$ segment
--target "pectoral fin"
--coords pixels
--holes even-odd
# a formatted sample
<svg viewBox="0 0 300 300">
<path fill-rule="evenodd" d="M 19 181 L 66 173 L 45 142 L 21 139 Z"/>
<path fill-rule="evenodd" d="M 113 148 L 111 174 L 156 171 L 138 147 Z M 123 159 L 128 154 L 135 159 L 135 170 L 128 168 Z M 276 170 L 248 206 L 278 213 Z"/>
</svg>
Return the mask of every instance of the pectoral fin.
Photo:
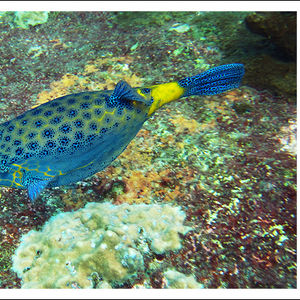
<svg viewBox="0 0 300 300">
<path fill-rule="evenodd" d="M 36 179 L 28 185 L 28 194 L 31 201 L 34 202 L 34 201 L 40 194 L 43 190 L 49 183 L 51 181 L 47 180 Z"/>
</svg>

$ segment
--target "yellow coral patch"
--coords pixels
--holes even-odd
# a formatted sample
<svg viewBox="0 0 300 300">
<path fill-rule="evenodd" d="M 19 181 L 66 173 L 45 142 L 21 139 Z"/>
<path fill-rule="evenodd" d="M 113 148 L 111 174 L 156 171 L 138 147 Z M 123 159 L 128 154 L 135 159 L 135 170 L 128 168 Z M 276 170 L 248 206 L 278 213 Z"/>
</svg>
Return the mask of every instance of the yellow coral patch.
<svg viewBox="0 0 300 300">
<path fill-rule="evenodd" d="M 152 190 L 152 185 L 161 178 L 158 173 L 152 171 L 148 172 L 144 175 L 141 171 L 132 171 L 128 177 L 123 179 L 125 183 L 125 192 L 117 196 L 116 203 L 150 203 L 150 199 L 149 195 Z"/>
<path fill-rule="evenodd" d="M 178 133 L 182 133 L 186 131 L 190 134 L 192 134 L 200 131 L 200 125 L 196 120 L 192 119 L 187 119 L 182 115 L 177 115 L 172 118 L 168 120 L 175 126 L 175 132 Z"/>
<path fill-rule="evenodd" d="M 84 70 L 83 75 L 85 75 L 96 72 L 99 70 L 95 65 L 86 65 Z"/>
<path fill-rule="evenodd" d="M 57 98 L 68 94 L 77 93 L 88 90 L 90 91 L 94 91 L 106 89 L 113 90 L 119 80 L 124 80 L 134 87 L 142 85 L 142 79 L 136 75 L 130 70 L 129 65 L 133 60 L 133 58 L 128 56 L 124 56 L 122 57 L 114 57 L 100 58 L 93 61 L 89 61 L 82 72 L 77 75 L 68 73 L 62 76 L 61 80 L 52 82 L 50 85 L 50 90 L 44 91 L 38 94 L 37 100 L 37 104 L 32 107 L 32 108 Z"/>
<path fill-rule="evenodd" d="M 63 79 L 59 82 L 57 82 L 57 83 L 58 86 L 62 85 L 64 87 L 68 87 L 66 88 L 73 86 L 78 80 L 79 79 L 78 76 L 71 74 L 66 74 L 61 78 Z"/>
</svg>

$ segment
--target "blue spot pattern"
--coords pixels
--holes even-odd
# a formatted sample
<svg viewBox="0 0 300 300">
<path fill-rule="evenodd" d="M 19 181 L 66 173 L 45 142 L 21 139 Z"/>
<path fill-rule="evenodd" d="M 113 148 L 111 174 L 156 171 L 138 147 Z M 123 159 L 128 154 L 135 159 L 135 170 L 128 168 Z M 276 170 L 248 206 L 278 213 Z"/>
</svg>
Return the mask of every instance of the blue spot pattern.
<svg viewBox="0 0 300 300">
<path fill-rule="evenodd" d="M 153 102 L 152 87 L 134 89 L 124 81 L 120 81 L 113 91 L 83 92 L 60 97 L 24 113 L 13 120 L 0 124 L 0 186 L 5 186 L 28 189 L 29 195 L 33 201 L 45 187 L 54 187 L 76 182 L 104 169 L 117 157 L 122 153 L 141 128 L 144 122 L 148 119 L 149 106 Z M 184 95 L 217 93 L 239 85 L 244 71 L 242 64 L 232 64 L 215 68 L 198 75 L 180 80 L 178 84 L 186 89 Z"/>
<path fill-rule="evenodd" d="M 132 106 L 131 101 L 135 101 L 142 102 L 148 105 L 151 105 L 152 101 L 148 101 L 146 100 L 133 89 L 128 83 L 124 81 L 120 81 L 116 86 L 112 94 L 106 101 L 108 106 L 111 107 L 116 107 L 116 106 L 121 104 L 121 106 L 123 101 L 125 106 L 129 110 Z M 117 101 L 120 100 L 122 101 Z"/>
<path fill-rule="evenodd" d="M 147 117 L 147 106 L 141 101 L 142 97 L 125 82 L 120 82 L 114 91 L 92 92 L 85 92 L 66 96 L 55 99 L 23 114 L 13 120 L 0 124 L 0 185 L 18 187 L 31 189 L 31 196 L 35 197 L 40 190 L 38 186 L 40 181 L 45 181 L 49 187 L 75 182 L 102 169 L 112 161 L 112 157 L 117 157 L 130 141 L 140 128 Z M 21 166 L 21 175 L 13 176 L 9 171 Z M 51 170 L 51 175 L 64 173 L 68 175 L 56 177 L 47 177 L 45 170 Z M 18 185 L 14 183 L 15 178 L 21 178 Z M 29 187 L 36 184 L 35 192 Z M 132 125 L 127 124 L 128 120 L 132 120 Z M 139 101 L 134 105 L 132 100 Z M 139 115 L 137 119 L 133 117 Z M 12 167 L 12 163 L 17 164 Z M 127 125 L 122 127 L 120 124 Z M 144 110 L 144 114 L 140 113 Z"/>
<path fill-rule="evenodd" d="M 181 87 L 186 88 L 186 90 L 182 97 L 194 95 L 211 95 L 218 94 L 231 89 L 236 88 L 240 85 L 241 80 L 244 74 L 244 68 L 243 64 L 228 64 L 226 65 L 222 65 L 211 69 L 197 75 L 191 77 L 187 77 L 183 79 L 178 81 L 178 83 Z"/>
</svg>

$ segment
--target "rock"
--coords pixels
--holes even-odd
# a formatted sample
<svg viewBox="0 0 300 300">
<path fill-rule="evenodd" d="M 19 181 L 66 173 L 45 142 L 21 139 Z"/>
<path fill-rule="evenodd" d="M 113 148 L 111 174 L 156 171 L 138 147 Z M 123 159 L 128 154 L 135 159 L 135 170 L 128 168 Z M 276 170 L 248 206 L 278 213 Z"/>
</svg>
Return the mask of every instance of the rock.
<svg viewBox="0 0 300 300">
<path fill-rule="evenodd" d="M 245 20 L 246 25 L 250 31 L 261 35 L 267 38 L 288 58 L 292 60 L 296 60 L 296 13 L 292 12 L 254 12 L 246 17 Z"/>
<path fill-rule="evenodd" d="M 294 97 L 296 94 L 296 64 L 293 62 L 282 62 L 268 55 L 259 55 L 261 56 L 254 57 L 245 62 L 245 68 L 246 72 L 243 80 L 243 84 L 248 85 L 261 90 L 266 89 L 272 92 L 276 95 L 282 95 Z"/>
</svg>

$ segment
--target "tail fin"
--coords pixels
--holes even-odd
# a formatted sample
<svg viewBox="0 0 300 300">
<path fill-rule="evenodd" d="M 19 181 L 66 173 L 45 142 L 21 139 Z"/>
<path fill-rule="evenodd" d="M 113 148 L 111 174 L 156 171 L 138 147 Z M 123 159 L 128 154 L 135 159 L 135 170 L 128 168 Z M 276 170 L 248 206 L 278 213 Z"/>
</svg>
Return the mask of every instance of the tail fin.
<svg viewBox="0 0 300 300">
<path fill-rule="evenodd" d="M 229 64 L 225 65 L 222 65 L 208 70 L 204 72 L 197 75 L 191 77 L 187 77 L 183 79 L 178 81 L 178 85 L 186 89 L 184 93 L 181 97 L 191 96 L 192 95 L 211 95 L 218 94 L 231 89 L 239 87 L 241 81 L 244 74 L 244 68 L 243 64 Z"/>
</svg>

